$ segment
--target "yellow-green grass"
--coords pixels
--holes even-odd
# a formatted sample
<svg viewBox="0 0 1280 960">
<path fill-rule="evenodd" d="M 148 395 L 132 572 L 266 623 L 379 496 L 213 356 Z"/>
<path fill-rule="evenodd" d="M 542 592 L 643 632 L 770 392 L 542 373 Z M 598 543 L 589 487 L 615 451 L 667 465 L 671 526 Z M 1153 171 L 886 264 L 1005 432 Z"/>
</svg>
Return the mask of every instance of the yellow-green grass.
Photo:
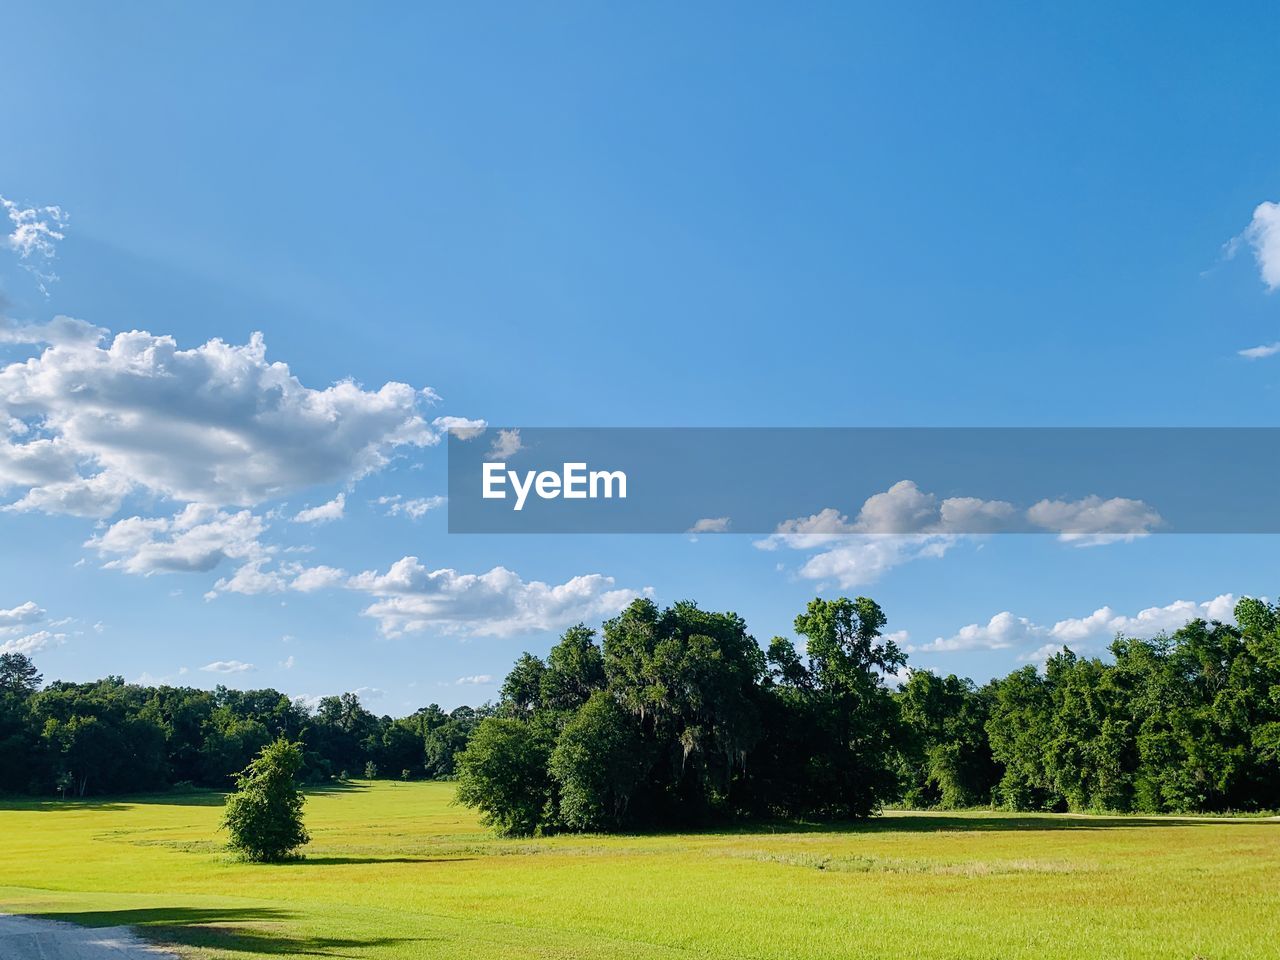
<svg viewBox="0 0 1280 960">
<path fill-rule="evenodd" d="M 240 863 L 227 856 L 217 827 L 221 797 L 209 794 L 89 803 L 0 802 L 0 910 L 96 925 L 136 924 L 144 935 L 186 956 L 235 960 L 281 956 L 420 958 L 854 957 L 859 958 L 1240 958 L 1280 957 L 1280 822 L 1257 820 L 1218 821 L 895 812 L 865 825 L 615 837 L 568 836 L 515 842 L 494 837 L 453 800 L 449 784 L 364 783 L 311 795 L 306 814 L 313 839 L 304 862 L 272 866 Z"/>
</svg>

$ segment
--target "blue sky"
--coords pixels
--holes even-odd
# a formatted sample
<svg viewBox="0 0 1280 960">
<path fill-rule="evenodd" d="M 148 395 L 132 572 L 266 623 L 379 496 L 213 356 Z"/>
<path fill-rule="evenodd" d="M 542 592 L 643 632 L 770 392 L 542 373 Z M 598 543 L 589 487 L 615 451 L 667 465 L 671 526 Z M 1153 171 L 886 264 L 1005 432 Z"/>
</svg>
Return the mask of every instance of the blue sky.
<svg viewBox="0 0 1280 960">
<path fill-rule="evenodd" d="M 379 712 L 488 699 L 509 664 L 521 649 L 545 650 L 566 618 L 600 618 L 629 590 L 738 610 L 761 641 L 782 632 L 815 591 L 875 596 L 919 664 L 987 679 L 1054 641 L 1100 651 L 1112 630 L 1165 627 L 1225 594 L 1275 595 L 1279 581 L 1273 537 L 1158 536 L 1084 549 L 1046 535 L 960 538 L 869 565 L 862 553 L 812 577 L 814 549 L 761 550 L 750 536 L 472 537 L 446 535 L 444 509 L 403 505 L 445 494 L 441 416 L 517 425 L 1274 425 L 1280 357 L 1239 355 L 1280 341 L 1280 216 L 1263 204 L 1280 200 L 1280 51 L 1267 4 L 1237 6 L 1229 17 L 1196 7 L 811 5 L 801 12 L 746 5 L 351 7 L 88 5 L 7 8 L 0 16 L 13 92 L 0 102 L 0 194 L 64 237 L 0 250 L 7 333 L 0 340 L 0 427 L 0 443 L 0 642 L 31 650 L 47 676 L 81 680 L 108 673 L 322 694 L 361 687 Z M 307 524 L 295 517 L 342 494 L 341 517 Z M 177 392 L 150 390 L 162 368 Z"/>
</svg>

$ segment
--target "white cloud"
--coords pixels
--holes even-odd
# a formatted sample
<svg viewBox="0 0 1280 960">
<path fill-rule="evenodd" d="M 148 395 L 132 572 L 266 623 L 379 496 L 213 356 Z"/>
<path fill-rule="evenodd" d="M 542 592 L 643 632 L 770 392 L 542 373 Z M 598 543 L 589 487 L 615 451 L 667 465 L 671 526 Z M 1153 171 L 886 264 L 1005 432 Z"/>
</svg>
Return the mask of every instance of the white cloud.
<svg viewBox="0 0 1280 960">
<path fill-rule="evenodd" d="M 1203 602 L 1180 600 L 1166 606 L 1146 608 L 1131 616 L 1122 615 L 1107 605 L 1084 617 L 1063 619 L 1050 626 L 1041 625 L 1007 611 L 996 614 L 987 624 L 969 624 L 949 637 L 939 637 L 930 643 L 906 648 L 909 653 L 934 653 L 1017 648 L 1039 642 L 1040 648 L 1019 655 L 1019 660 L 1041 662 L 1065 645 L 1078 649 L 1083 645 L 1108 642 L 1118 633 L 1134 638 L 1149 639 L 1161 633 L 1173 632 L 1196 618 L 1234 624 L 1234 611 L 1238 598 L 1231 594 L 1224 594 Z"/>
<path fill-rule="evenodd" d="M 289 655 L 285 660 L 280 662 L 279 665 L 282 669 L 289 670 L 293 669 L 296 665 L 296 659 L 293 655 Z"/>
<path fill-rule="evenodd" d="M 695 523 L 687 532 L 692 534 L 709 533 L 728 533 L 732 519 L 728 517 L 719 517 L 717 518 L 702 518 L 696 521 Z"/>
<path fill-rule="evenodd" d="M 956 537 L 867 535 L 850 537 L 827 549 L 813 555 L 800 567 L 799 574 L 806 579 L 833 582 L 844 590 L 874 582 L 891 569 L 916 560 L 941 558 L 957 541 Z"/>
<path fill-rule="evenodd" d="M 1250 224 L 1239 238 L 1249 243 L 1253 251 L 1261 279 L 1270 291 L 1280 288 L 1280 204 L 1273 202 L 1263 202 L 1255 208 Z M 1234 244 L 1229 249 L 1229 254 L 1234 248 Z"/>
<path fill-rule="evenodd" d="M 84 544 L 108 559 L 102 566 L 141 576 L 177 572 L 210 572 L 227 561 L 238 564 L 229 576 L 220 577 L 203 597 L 209 601 L 226 592 L 251 596 L 293 590 L 306 593 L 342 585 L 350 575 L 342 569 L 325 565 L 307 566 L 293 561 L 275 565 L 283 551 L 261 539 L 269 527 L 265 518 L 247 509 L 233 513 L 203 504 L 190 504 L 171 518 L 130 517 L 113 523 Z"/>
<path fill-rule="evenodd" d="M 5 239 L 7 246 L 24 259 L 36 255 L 52 259 L 56 253 L 56 242 L 65 238 L 61 231 L 68 221 L 66 213 L 59 206 L 23 207 L 15 202 L 0 195 L 0 205 L 6 212 L 12 229 Z"/>
<path fill-rule="evenodd" d="M 1262 345 L 1250 348 L 1239 350 L 1238 355 L 1250 359 L 1264 359 L 1275 355 L 1280 352 L 1280 342 L 1276 342 L 1268 345 Z"/>
<path fill-rule="evenodd" d="M 404 499 L 401 494 L 379 497 L 375 502 L 379 505 L 385 507 L 387 515 L 405 515 L 415 520 L 420 519 L 430 511 L 444 506 L 447 502 L 447 497 L 438 495 L 422 498 Z"/>
<path fill-rule="evenodd" d="M 439 430 L 450 433 L 460 440 L 468 440 L 473 439 L 483 434 L 487 427 L 486 421 L 479 419 L 471 419 L 454 416 L 441 416 L 432 421 L 432 425 Z"/>
<path fill-rule="evenodd" d="M 1140 638 L 1150 638 L 1162 632 L 1170 632 L 1180 628 L 1190 621 L 1199 618 L 1211 621 L 1216 620 L 1226 623 L 1234 623 L 1234 611 L 1238 598 L 1231 594 L 1224 594 L 1203 602 L 1181 600 L 1162 607 L 1149 607 L 1132 616 L 1120 615 L 1109 606 L 1102 607 L 1085 617 L 1057 621 L 1048 633 L 1061 643 L 1091 639 L 1108 639 L 1118 633 Z"/>
<path fill-rule="evenodd" d="M 345 511 L 345 493 L 339 493 L 334 499 L 318 506 L 305 509 L 295 515 L 293 522 L 313 524 L 321 524 L 331 522 L 343 518 Z"/>
<path fill-rule="evenodd" d="M 940 498 L 920 490 L 915 483 L 906 479 L 866 499 L 853 521 L 834 508 L 780 523 L 775 533 L 755 543 L 761 549 L 774 550 L 780 547 L 815 552 L 800 568 L 800 576 L 815 580 L 830 580 L 844 590 L 871 583 L 893 568 L 918 559 L 940 558 L 965 536 L 1039 528 L 1060 532 L 1060 539 L 1081 546 L 1134 539 L 1162 521 L 1157 513 L 1141 501 L 1090 497 L 1075 501 L 1041 501 L 1024 512 L 1008 502 L 967 497 Z"/>
<path fill-rule="evenodd" d="M 524 632 L 557 630 L 576 622 L 594 620 L 614 615 L 639 594 L 636 590 L 615 588 L 613 579 L 597 574 L 578 576 L 558 585 L 524 580 L 506 568 L 496 567 L 484 574 L 463 574 L 448 568 L 430 570 L 411 555 L 395 562 L 384 574 L 369 570 L 350 579 L 348 586 L 377 598 L 363 613 L 378 620 L 383 634 L 393 636 L 427 630 L 466 636 L 490 635 L 505 636 Z"/>
<path fill-rule="evenodd" d="M 993 616 L 987 624 L 971 624 L 961 628 L 955 635 L 946 638 L 940 637 L 930 643 L 915 647 L 907 647 L 908 652 L 951 652 L 1004 649 L 1023 644 L 1042 635 L 1042 629 L 1025 618 L 1016 617 L 1007 610 Z"/>
<path fill-rule="evenodd" d="M 251 671 L 255 669 L 253 664 L 247 663 L 235 659 L 231 660 L 225 660 L 214 661 L 199 668 L 202 671 L 207 672 L 224 674 L 241 673 Z"/>
<path fill-rule="evenodd" d="M 524 448 L 522 442 L 519 429 L 499 429 L 490 449 L 491 455 L 504 459 L 512 456 Z"/>
<path fill-rule="evenodd" d="M 59 206 L 25 207 L 0 195 L 0 207 L 6 212 L 9 222 L 9 232 L 3 235 L 5 245 L 24 261 L 23 266 L 35 279 L 42 293 L 48 295 L 48 285 L 59 278 L 51 271 L 45 270 L 30 261 L 34 259 L 46 262 L 56 258 L 56 243 L 65 238 L 64 229 L 69 220 L 68 216 Z"/>
<path fill-rule="evenodd" d="M 41 327 L 7 328 L 4 336 L 49 344 L 39 356 L 0 368 L 0 422 L 18 421 L 32 437 L 21 444 L 12 437 L 0 440 L 0 492 L 17 490 L 21 496 L 12 508 L 109 516 L 134 488 L 177 500 L 218 505 L 251 505 L 315 485 L 350 482 L 384 466 L 397 450 L 439 443 L 440 433 L 421 416 L 424 405 L 438 399 L 433 392 L 391 382 L 372 392 L 349 380 L 318 390 L 303 385 L 283 362 L 268 362 L 263 337 L 255 333 L 244 346 L 215 339 L 193 349 L 180 350 L 172 337 L 131 330 L 109 339 L 107 332 L 78 320 L 62 318 Z"/>
<path fill-rule="evenodd" d="M 97 345 L 107 331 L 77 319 L 60 315 L 45 323 L 25 324 L 10 320 L 0 321 L 0 343 L 60 345 L 64 346 Z"/>
<path fill-rule="evenodd" d="M 1041 500 L 1026 511 L 1029 521 L 1036 526 L 1059 533 L 1059 539 L 1080 546 L 1092 546 L 1118 542 L 1130 542 L 1136 538 L 1145 536 L 1162 523 L 1161 515 L 1142 501 L 1123 498 L 1103 499 L 1095 495 L 1074 501 Z"/>
<path fill-rule="evenodd" d="M 65 642 L 66 634 L 43 630 L 0 643 L 0 654 L 9 654 L 16 653 L 29 656 Z"/>
<path fill-rule="evenodd" d="M 220 578 L 204 596 L 204 600 L 212 600 L 222 593 L 235 593 L 245 595 L 253 595 L 281 592 L 287 588 L 289 581 L 283 572 L 265 568 L 270 561 L 270 557 L 258 557 L 239 566 L 230 577 Z"/>
<path fill-rule="evenodd" d="M 493 683 L 493 676 L 486 674 L 480 674 L 476 675 L 458 677 L 454 685 L 487 685 Z"/>
<path fill-rule="evenodd" d="M 299 569 L 295 571 L 290 567 L 293 577 L 289 584 L 289 588 L 296 591 L 307 593 L 342 585 L 348 578 L 347 572 L 339 568 L 322 565 Z"/>
<path fill-rule="evenodd" d="M 7 627 L 15 625 L 32 623 L 41 620 L 47 612 L 32 601 L 28 601 L 15 607 L 8 609 L 0 609 L 0 627 Z"/>
<path fill-rule="evenodd" d="M 141 575 L 175 572 L 208 572 L 227 559 L 247 560 L 260 565 L 265 562 L 267 550 L 259 540 L 266 528 L 264 519 L 247 510 L 229 513 L 208 505 L 190 504 L 171 518 L 151 518 L 133 517 L 118 521 L 84 544 L 104 556 L 114 556 L 103 566 Z"/>
</svg>

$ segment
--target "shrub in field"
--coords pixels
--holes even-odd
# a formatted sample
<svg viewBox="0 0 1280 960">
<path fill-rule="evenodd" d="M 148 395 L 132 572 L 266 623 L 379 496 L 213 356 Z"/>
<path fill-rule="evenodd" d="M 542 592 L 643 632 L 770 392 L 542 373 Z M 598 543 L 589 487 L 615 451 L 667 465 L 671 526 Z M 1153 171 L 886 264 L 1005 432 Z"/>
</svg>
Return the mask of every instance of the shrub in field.
<svg viewBox="0 0 1280 960">
<path fill-rule="evenodd" d="M 227 799 L 223 825 L 231 835 L 230 846 L 252 861 L 271 862 L 289 858 L 310 839 L 303 823 L 302 811 L 304 799 L 297 787 L 297 775 L 303 764 L 301 745 L 281 738 L 263 748 L 261 752 L 236 779 L 238 788 Z"/>
</svg>

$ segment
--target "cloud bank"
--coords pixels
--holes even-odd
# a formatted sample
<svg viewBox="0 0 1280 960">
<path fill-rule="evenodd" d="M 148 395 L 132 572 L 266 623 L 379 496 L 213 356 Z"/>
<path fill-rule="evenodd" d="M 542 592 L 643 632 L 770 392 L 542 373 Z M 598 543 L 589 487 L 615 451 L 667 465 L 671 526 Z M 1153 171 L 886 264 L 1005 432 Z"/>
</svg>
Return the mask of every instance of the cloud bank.
<svg viewBox="0 0 1280 960">
<path fill-rule="evenodd" d="M 0 495 L 17 495 L 5 508 L 104 517 L 115 513 L 134 490 L 177 501 L 222 506 L 250 506 L 321 484 L 350 483 L 386 465 L 396 451 L 438 444 L 442 432 L 424 418 L 424 407 L 438 399 L 433 391 L 391 381 L 371 391 L 347 379 L 321 389 L 305 386 L 282 361 L 269 361 L 261 333 L 240 346 L 215 339 L 192 349 L 180 349 L 173 338 L 136 330 L 115 335 L 81 321 L 61 317 L 46 325 L 3 327 L 0 339 L 46 344 L 39 356 L 0 368 L 0 422 L 9 426 L 0 437 Z"/>
</svg>

